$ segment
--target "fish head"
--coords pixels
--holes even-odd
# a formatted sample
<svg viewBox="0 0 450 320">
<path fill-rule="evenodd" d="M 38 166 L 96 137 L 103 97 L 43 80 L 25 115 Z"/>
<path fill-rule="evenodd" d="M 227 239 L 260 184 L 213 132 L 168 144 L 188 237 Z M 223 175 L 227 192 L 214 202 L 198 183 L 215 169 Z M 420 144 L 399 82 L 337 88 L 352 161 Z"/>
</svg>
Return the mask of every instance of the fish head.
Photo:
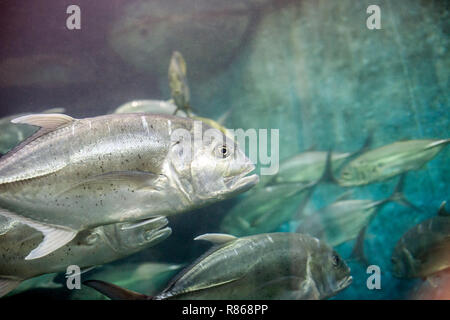
<svg viewBox="0 0 450 320">
<path fill-rule="evenodd" d="M 193 121 L 202 125 L 205 129 L 202 134 L 194 134 L 194 139 L 179 139 L 176 145 L 172 142 L 172 152 L 171 163 L 177 174 L 179 183 L 182 183 L 184 189 L 193 203 L 202 203 L 215 201 L 225 199 L 246 191 L 258 183 L 259 177 L 255 174 L 249 175 L 256 167 L 234 141 L 228 137 L 221 131 L 210 127 L 199 121 Z"/>
<path fill-rule="evenodd" d="M 155 217 L 135 222 L 117 223 L 98 227 L 93 229 L 85 236 L 81 242 L 86 245 L 94 246 L 102 241 L 106 242 L 113 250 L 121 255 L 127 255 L 145 248 L 155 245 L 170 236 L 171 232 L 171 228 L 167 227 L 168 221 L 166 217 Z"/>
<path fill-rule="evenodd" d="M 352 182 L 355 181 L 359 180 L 359 176 L 357 170 L 353 167 L 349 165 L 347 166 L 346 166 L 341 170 L 339 178 L 339 184 L 343 186 L 350 185 L 352 185 Z"/>
<path fill-rule="evenodd" d="M 398 278 L 407 278 L 414 277 L 420 264 L 412 255 L 410 251 L 401 243 L 395 247 L 393 253 L 391 257 L 391 266 L 393 275 Z"/>
<path fill-rule="evenodd" d="M 318 289 L 322 298 L 327 298 L 335 295 L 347 287 L 352 283 L 352 277 L 350 273 L 350 269 L 340 255 L 330 247 L 321 241 L 317 241 L 318 246 L 313 252 L 311 260 L 312 265 L 310 269 L 312 274 L 313 279 L 315 279 L 317 289 Z"/>
</svg>

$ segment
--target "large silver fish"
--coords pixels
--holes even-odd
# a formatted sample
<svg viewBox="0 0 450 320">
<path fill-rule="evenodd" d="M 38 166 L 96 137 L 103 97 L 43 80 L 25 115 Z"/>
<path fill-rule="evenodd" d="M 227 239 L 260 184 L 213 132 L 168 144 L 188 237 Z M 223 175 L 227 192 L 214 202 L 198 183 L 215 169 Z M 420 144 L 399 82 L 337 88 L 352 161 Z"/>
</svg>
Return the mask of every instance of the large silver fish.
<svg viewBox="0 0 450 320">
<path fill-rule="evenodd" d="M 154 245 L 167 238 L 171 233 L 171 229 L 167 227 L 168 221 L 165 217 L 154 218 L 134 223 L 119 223 L 102 226 L 82 231 L 69 243 L 42 258 L 30 260 L 25 260 L 26 255 L 42 242 L 42 234 L 35 230 L 17 221 L 0 217 L 0 223 L 4 226 L 0 235 L 0 297 L 17 287 L 24 280 L 44 274 L 65 271 L 69 265 L 76 265 L 83 268 L 104 264 L 124 257 Z"/>
<path fill-rule="evenodd" d="M 258 182 L 258 175 L 247 176 L 255 167 L 237 145 L 218 130 L 213 131 L 214 138 L 205 134 L 212 129 L 203 123 L 180 117 L 148 114 L 121 114 L 82 119 L 75 119 L 66 115 L 52 114 L 28 115 L 17 119 L 14 123 L 24 123 L 40 126 L 41 130 L 0 159 L 0 207 L 4 209 L 0 214 L 16 219 L 42 232 L 45 237 L 42 243 L 25 258 L 30 259 L 42 257 L 69 242 L 81 230 L 111 223 L 141 220 L 157 216 L 173 215 L 233 196 L 249 189 Z"/>
<path fill-rule="evenodd" d="M 342 186 L 357 186 L 385 180 L 408 171 L 421 169 L 425 164 L 436 156 L 446 145 L 450 143 L 450 139 L 443 139 L 439 140 L 412 140 L 396 142 L 364 153 L 351 161 L 342 168 L 336 181 Z"/>
<path fill-rule="evenodd" d="M 314 189 L 315 184 L 305 185 L 301 183 L 294 183 L 290 184 L 281 184 L 266 186 L 255 190 L 235 205 L 226 215 L 220 224 L 221 231 L 238 236 L 243 236 L 274 231 L 284 223 L 290 221 L 299 210 L 298 207 L 306 204 Z"/>
<path fill-rule="evenodd" d="M 411 278 L 420 277 L 425 278 L 445 269 L 450 268 L 450 214 L 445 209 L 445 201 L 438 210 L 438 215 L 422 222 L 412 228 L 405 233 L 397 243 L 392 255 L 392 265 L 393 273 L 396 277 L 407 278 Z"/>
<path fill-rule="evenodd" d="M 310 236 L 293 233 L 271 233 L 239 238 L 233 236 L 221 234 L 208 234 L 195 238 L 211 241 L 217 245 L 180 273 L 169 285 L 165 290 L 153 297 L 143 295 L 100 281 L 88 281 L 84 284 L 91 286 L 113 299 L 272 299 L 325 299 L 334 295 L 348 286 L 352 280 L 349 268 L 336 252 L 323 242 Z"/>
</svg>

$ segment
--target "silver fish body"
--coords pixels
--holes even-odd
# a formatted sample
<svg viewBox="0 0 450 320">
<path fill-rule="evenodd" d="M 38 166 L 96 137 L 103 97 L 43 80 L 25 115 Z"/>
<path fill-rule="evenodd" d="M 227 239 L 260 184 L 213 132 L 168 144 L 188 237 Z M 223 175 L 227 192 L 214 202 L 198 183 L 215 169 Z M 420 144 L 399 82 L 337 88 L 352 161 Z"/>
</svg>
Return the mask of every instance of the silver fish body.
<svg viewBox="0 0 450 320">
<path fill-rule="evenodd" d="M 257 182 L 257 176 L 243 177 L 255 168 L 237 147 L 228 146 L 230 152 L 240 153 L 240 159 L 222 158 L 215 152 L 221 145 L 209 145 L 206 141 L 199 150 L 187 150 L 191 143 L 179 142 L 183 139 L 170 134 L 180 128 L 192 133 L 193 121 L 185 118 L 142 114 L 110 115 L 78 120 L 36 139 L 0 161 L 0 207 L 41 222 L 66 226 L 79 231 L 88 227 L 123 221 L 132 221 L 159 215 L 170 215 L 225 198 L 231 194 L 248 189 Z M 185 158 L 187 152 L 195 152 L 189 159 Z"/>
<path fill-rule="evenodd" d="M 412 140 L 396 142 L 364 153 L 351 161 L 342 168 L 337 179 L 338 183 L 342 186 L 357 186 L 382 181 L 411 170 L 419 170 L 429 161 L 433 159 L 446 145 L 450 143 L 450 139 L 444 139 L 440 140 Z"/>
<path fill-rule="evenodd" d="M 163 217 L 141 221 L 135 224 L 125 223 L 119 223 L 102 226 L 82 231 L 69 243 L 42 258 L 30 260 L 24 259 L 42 240 L 42 233 L 16 221 L 12 222 L 1 218 L 0 223 L 7 226 L 0 235 L 0 292 L 1 297 L 24 280 L 44 274 L 65 271 L 69 265 L 76 265 L 82 268 L 100 265 L 117 260 L 149 247 L 153 246 L 167 238 L 171 233 L 171 229 L 167 226 L 168 220 Z M 9 290 L 1 290 L 9 286 Z"/>
</svg>

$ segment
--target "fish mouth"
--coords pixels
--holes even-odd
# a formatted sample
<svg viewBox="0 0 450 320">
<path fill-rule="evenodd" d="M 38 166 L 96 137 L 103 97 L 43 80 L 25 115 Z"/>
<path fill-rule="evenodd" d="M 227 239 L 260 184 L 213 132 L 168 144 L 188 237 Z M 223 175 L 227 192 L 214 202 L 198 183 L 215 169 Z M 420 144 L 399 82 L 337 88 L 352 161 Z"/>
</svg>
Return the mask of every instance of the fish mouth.
<svg viewBox="0 0 450 320">
<path fill-rule="evenodd" d="M 255 170 L 255 167 L 252 163 L 245 171 L 238 175 L 230 177 L 224 178 L 224 182 L 228 190 L 234 193 L 239 193 L 244 192 L 248 190 L 254 186 L 259 182 L 259 176 L 256 174 L 248 175 Z"/>
<path fill-rule="evenodd" d="M 166 239 L 170 236 L 172 232 L 171 228 L 167 226 L 169 222 L 165 216 L 161 216 L 157 217 L 153 217 L 148 219 L 142 220 L 132 223 L 125 223 L 119 228 L 123 232 L 128 232 L 134 234 L 136 234 L 137 238 L 132 238 L 131 243 L 124 243 L 123 245 L 128 248 L 135 248 L 151 246 L 155 245 L 162 241 Z M 129 240 L 128 238 L 125 240 Z"/>
<path fill-rule="evenodd" d="M 163 241 L 168 238 L 171 234 L 173 230 L 169 227 L 164 227 L 164 228 L 156 230 L 150 230 L 144 233 L 144 238 L 146 242 L 142 245 L 147 245 L 151 244 L 152 246 L 158 244 L 158 243 Z"/>
<path fill-rule="evenodd" d="M 345 278 L 340 281 L 338 285 L 339 291 L 344 289 L 349 286 L 352 282 L 353 281 L 353 277 L 351 276 L 349 276 Z"/>
</svg>

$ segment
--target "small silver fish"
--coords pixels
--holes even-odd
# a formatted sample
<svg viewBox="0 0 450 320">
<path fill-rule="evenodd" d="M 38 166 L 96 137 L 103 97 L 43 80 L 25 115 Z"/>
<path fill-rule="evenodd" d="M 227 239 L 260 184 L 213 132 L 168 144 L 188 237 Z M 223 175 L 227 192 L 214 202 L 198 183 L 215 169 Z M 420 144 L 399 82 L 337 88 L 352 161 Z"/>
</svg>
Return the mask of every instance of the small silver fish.
<svg viewBox="0 0 450 320">
<path fill-rule="evenodd" d="M 281 162 L 280 164 L 278 173 L 274 176 L 268 184 L 287 183 L 302 183 L 307 184 L 315 181 L 320 178 L 324 171 L 326 166 L 327 151 L 305 151 Z M 349 153 L 342 153 L 332 152 L 331 159 L 333 171 L 337 170 L 344 162 L 349 157 L 353 154 Z"/>
<path fill-rule="evenodd" d="M 444 201 L 438 212 L 438 215 L 422 222 L 412 228 L 405 233 L 397 243 L 392 255 L 392 267 L 394 276 L 402 278 L 414 278 L 418 277 L 425 278 L 445 269 L 450 268 L 450 213 L 446 212 Z"/>
<path fill-rule="evenodd" d="M 324 243 L 311 236 L 293 233 L 269 233 L 240 238 L 222 234 L 207 234 L 195 238 L 211 241 L 216 245 L 179 274 L 162 292 L 153 297 L 147 296 L 100 281 L 88 281 L 83 283 L 114 299 L 247 299 L 325 299 L 330 297 L 349 286 L 352 280 L 349 268 L 336 252 Z"/>
<path fill-rule="evenodd" d="M 419 170 L 429 161 L 433 159 L 446 145 L 450 143 L 450 139 L 443 139 L 439 140 L 410 140 L 397 142 L 378 148 L 366 152 L 344 165 L 336 181 L 342 186 L 357 186 L 369 184 L 375 182 L 382 181 L 411 170 Z"/>
<path fill-rule="evenodd" d="M 67 244 L 42 258 L 30 260 L 24 259 L 42 240 L 41 233 L 17 221 L 11 222 L 1 218 L 0 223 L 9 225 L 0 236 L 0 293 L 0 297 L 12 290 L 24 280 L 44 274 L 65 271 L 68 265 L 78 265 L 81 269 L 99 265 L 117 260 L 154 245 L 170 236 L 172 230 L 167 226 L 168 221 L 164 216 L 133 223 L 119 223 L 102 226 L 80 232 L 74 239 Z"/>
</svg>

